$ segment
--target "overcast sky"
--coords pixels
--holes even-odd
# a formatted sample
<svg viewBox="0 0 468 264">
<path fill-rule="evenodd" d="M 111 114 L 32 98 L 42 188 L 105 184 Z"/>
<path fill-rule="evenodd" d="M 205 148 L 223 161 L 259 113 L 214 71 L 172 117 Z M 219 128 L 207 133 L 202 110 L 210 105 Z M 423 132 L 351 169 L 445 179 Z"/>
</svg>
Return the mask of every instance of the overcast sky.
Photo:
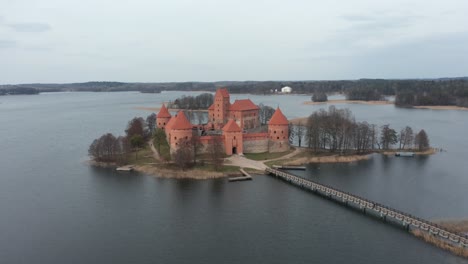
<svg viewBox="0 0 468 264">
<path fill-rule="evenodd" d="M 263 80 L 304 80 L 382 78 L 415 78 L 468 76 L 468 0 L 340 0 L 315 1 L 309 0 L 245 0 L 224 1 L 220 0 L 162 0 L 0 0 L 0 83 L 111 81 L 146 82 L 176 81 Z"/>
</svg>

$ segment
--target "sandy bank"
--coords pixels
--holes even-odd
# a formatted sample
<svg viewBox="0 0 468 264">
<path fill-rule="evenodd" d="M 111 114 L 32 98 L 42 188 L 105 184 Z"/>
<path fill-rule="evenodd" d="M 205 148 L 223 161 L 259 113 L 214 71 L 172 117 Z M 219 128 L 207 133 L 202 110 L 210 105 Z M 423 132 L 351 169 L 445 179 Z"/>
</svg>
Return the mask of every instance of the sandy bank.
<svg viewBox="0 0 468 264">
<path fill-rule="evenodd" d="M 389 156 L 393 156 L 398 152 L 403 152 L 407 151 L 412 152 L 416 155 L 431 155 L 437 153 L 435 152 L 440 152 L 441 150 L 437 148 L 429 148 L 428 150 L 420 151 L 412 150 L 406 149 L 408 150 L 399 150 L 383 151 L 382 154 L 385 155 Z"/>
<path fill-rule="evenodd" d="M 456 255 L 466 258 L 468 258 L 468 250 L 467 248 L 457 247 L 452 244 L 450 244 L 438 238 L 437 238 L 430 234 L 422 231 L 418 229 L 415 229 L 410 231 L 413 235 L 423 240 L 428 243 L 433 245 L 444 250 L 451 252 Z"/>
<path fill-rule="evenodd" d="M 228 174 L 221 172 L 208 171 L 204 170 L 193 169 L 184 171 L 178 170 L 174 170 L 161 168 L 150 165 L 139 165 L 134 167 L 136 171 L 160 178 L 186 179 L 190 179 L 203 180 L 210 179 L 223 178 L 228 176 Z"/>
<path fill-rule="evenodd" d="M 446 228 L 450 231 L 456 233 L 467 233 L 468 235 L 468 219 L 463 219 L 459 220 L 447 220 L 433 221 L 436 223 Z"/>
<path fill-rule="evenodd" d="M 389 101 L 383 101 L 385 100 L 379 101 L 372 101 L 356 100 L 336 99 L 334 100 L 329 100 L 325 102 L 317 102 L 309 101 L 303 102 L 303 104 L 308 105 L 312 105 L 331 104 L 357 104 L 376 105 L 387 105 L 394 104 L 393 102 Z"/>
<path fill-rule="evenodd" d="M 423 109 L 440 110 L 468 110 L 468 108 L 464 107 L 454 106 L 413 106 L 413 108 L 419 109 Z"/>
<path fill-rule="evenodd" d="M 368 160 L 370 157 L 370 155 L 349 155 L 345 156 L 337 155 L 330 155 L 328 156 L 307 157 L 291 158 L 291 160 L 284 161 L 283 165 L 298 166 L 310 163 L 344 163 L 355 162 L 363 160 Z"/>
<path fill-rule="evenodd" d="M 294 125 L 306 125 L 308 121 L 308 117 L 302 117 L 298 118 L 294 118 L 289 120 L 290 123 Z"/>
<path fill-rule="evenodd" d="M 133 109 L 148 111 L 155 112 L 159 112 L 160 108 L 161 107 L 136 107 Z M 193 112 L 208 112 L 208 110 L 206 109 L 193 110 L 189 110 L 173 108 L 169 108 L 168 110 L 170 111 L 177 112 L 181 110 Z"/>
</svg>

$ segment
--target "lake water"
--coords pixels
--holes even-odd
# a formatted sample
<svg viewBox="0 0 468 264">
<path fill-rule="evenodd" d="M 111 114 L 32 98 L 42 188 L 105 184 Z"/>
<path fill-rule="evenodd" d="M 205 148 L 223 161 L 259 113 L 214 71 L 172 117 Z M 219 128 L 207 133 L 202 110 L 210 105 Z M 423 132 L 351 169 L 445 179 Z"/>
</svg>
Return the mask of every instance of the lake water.
<svg viewBox="0 0 468 264">
<path fill-rule="evenodd" d="M 468 261 L 426 244 L 402 230 L 365 216 L 270 177 L 261 175 L 248 182 L 229 183 L 224 179 L 203 181 L 162 179 L 135 173 L 118 173 L 112 170 L 91 167 L 86 164 L 88 145 L 106 131 L 123 135 L 127 121 L 136 116 L 145 117 L 151 113 L 135 108 L 141 106 L 152 107 L 185 94 L 198 94 L 183 92 L 165 92 L 160 94 L 122 93 L 49 93 L 31 96 L 0 96 L 0 263 L 468 263 Z M 370 160 L 351 164 L 332 164 L 310 165 L 307 170 L 298 174 L 377 201 L 428 219 L 451 219 L 468 218 L 468 206 L 466 202 L 468 155 L 467 151 L 468 112 L 400 109 L 390 105 L 373 106 L 350 104 L 336 107 L 350 107 L 358 120 L 382 125 L 388 123 L 398 130 L 408 124 L 416 130 L 423 128 L 428 132 L 432 145 L 448 150 L 429 157 L 399 158 L 376 155 Z M 301 105 L 310 97 L 297 95 L 274 96 L 232 95 L 232 99 L 250 97 L 254 102 L 280 107 L 289 118 L 306 116 L 323 106 Z"/>
</svg>

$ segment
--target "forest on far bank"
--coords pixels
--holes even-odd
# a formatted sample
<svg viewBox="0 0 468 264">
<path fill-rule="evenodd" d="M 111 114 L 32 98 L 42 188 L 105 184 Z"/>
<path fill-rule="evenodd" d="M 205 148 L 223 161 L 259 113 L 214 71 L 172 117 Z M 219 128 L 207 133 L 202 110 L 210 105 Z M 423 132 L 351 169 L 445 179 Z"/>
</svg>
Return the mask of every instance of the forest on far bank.
<svg viewBox="0 0 468 264">
<path fill-rule="evenodd" d="M 468 107 L 468 77 L 461 78 L 421 79 L 369 79 L 322 81 L 233 81 L 211 82 L 183 82 L 149 83 L 101 82 L 94 82 L 59 84 L 34 84 L 0 85 L 0 95 L 15 94 L 36 94 L 42 92 L 75 91 L 109 92 L 126 91 L 137 91 L 147 93 L 158 93 L 162 91 L 205 91 L 212 92 L 221 87 L 227 87 L 230 93 L 271 94 L 285 86 L 290 86 L 295 94 L 317 94 L 316 99 L 321 101 L 326 100 L 325 94 L 340 93 L 345 95 L 347 100 L 385 100 L 385 96 L 395 96 L 395 105 L 400 106 L 441 105 L 450 105 Z"/>
</svg>

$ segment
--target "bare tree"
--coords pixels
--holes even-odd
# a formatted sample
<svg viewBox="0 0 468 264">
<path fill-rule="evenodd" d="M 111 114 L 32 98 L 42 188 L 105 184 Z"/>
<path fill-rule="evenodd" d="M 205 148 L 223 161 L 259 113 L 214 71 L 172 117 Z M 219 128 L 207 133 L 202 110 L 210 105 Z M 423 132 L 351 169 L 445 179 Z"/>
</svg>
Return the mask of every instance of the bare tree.
<svg viewBox="0 0 468 264">
<path fill-rule="evenodd" d="M 263 125 L 268 123 L 275 111 L 275 109 L 269 106 L 263 105 L 264 104 L 259 104 L 259 115 L 260 123 Z"/>
<path fill-rule="evenodd" d="M 192 165 L 192 153 L 189 140 L 183 140 L 179 142 L 179 148 L 175 151 L 174 156 L 174 161 L 178 167 L 184 170 L 191 167 Z"/>
<path fill-rule="evenodd" d="M 149 131 L 149 134 L 152 135 L 153 135 L 156 125 L 156 115 L 157 114 L 153 113 L 149 115 L 148 115 L 146 119 L 146 125 Z"/>
<path fill-rule="evenodd" d="M 381 143 L 383 149 L 389 149 L 390 147 L 398 142 L 397 135 L 396 131 L 393 129 L 387 124 L 382 126 L 381 129 L 380 143 Z"/>
<path fill-rule="evenodd" d="M 424 130 L 421 130 L 421 131 L 417 133 L 414 139 L 415 148 L 416 146 L 420 151 L 428 149 L 430 146 L 429 140 L 428 136 Z"/>
<path fill-rule="evenodd" d="M 219 170 L 222 166 L 224 162 L 224 157 L 225 155 L 223 147 L 222 137 L 216 136 L 214 136 L 210 141 L 208 147 L 208 151 L 210 158 L 211 161 L 215 170 Z"/>
<path fill-rule="evenodd" d="M 145 126 L 145 122 L 143 118 L 139 117 L 136 117 L 134 118 L 128 122 L 127 129 L 125 130 L 127 137 L 131 139 L 133 135 L 139 135 L 143 138 L 145 138 L 148 136 L 148 132 Z"/>
<path fill-rule="evenodd" d="M 298 146 L 301 147 L 301 144 L 306 131 L 306 127 L 301 123 L 303 122 L 299 122 L 295 127 L 295 133 L 298 139 Z"/>
<path fill-rule="evenodd" d="M 407 126 L 399 132 L 399 147 L 400 149 L 404 149 L 407 147 L 411 147 L 412 144 L 414 140 L 414 137 L 413 132 L 411 127 Z"/>
</svg>

